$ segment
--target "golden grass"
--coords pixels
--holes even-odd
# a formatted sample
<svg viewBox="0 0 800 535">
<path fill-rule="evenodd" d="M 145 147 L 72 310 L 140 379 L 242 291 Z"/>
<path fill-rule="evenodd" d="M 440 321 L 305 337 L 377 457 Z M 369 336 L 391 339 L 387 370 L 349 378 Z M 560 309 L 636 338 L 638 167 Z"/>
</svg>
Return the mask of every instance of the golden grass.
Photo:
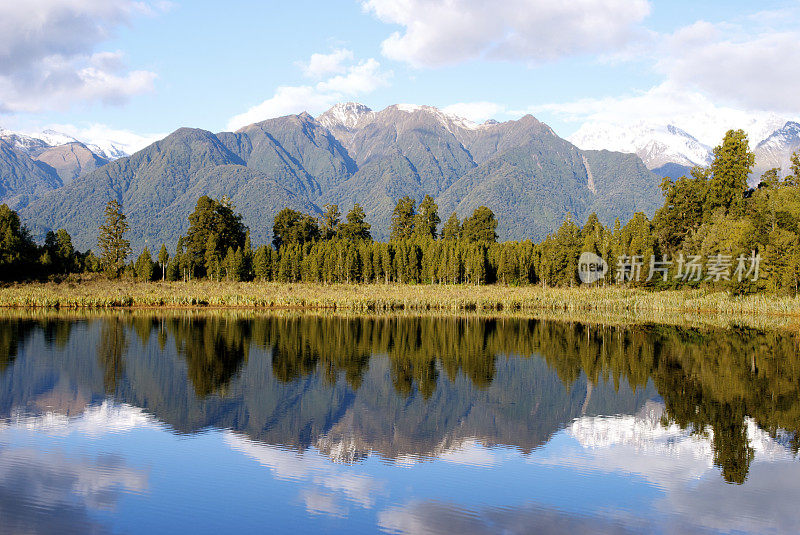
<svg viewBox="0 0 800 535">
<path fill-rule="evenodd" d="M 328 318 L 333 317 L 345 319 L 416 318 L 456 318 L 468 320 L 495 319 L 499 320 L 530 319 L 601 326 L 629 326 L 655 324 L 694 328 L 721 328 L 744 327 L 765 330 L 782 330 L 794 334 L 800 333 L 800 316 L 777 314 L 740 314 L 695 312 L 654 311 L 650 310 L 624 311 L 580 310 L 576 311 L 535 309 L 511 311 L 473 310 L 393 310 L 361 311 L 349 309 L 324 309 L 229 307 L 145 307 L 71 308 L 13 307 L 0 310 L 0 319 L 43 321 L 69 321 L 100 320 L 113 318 L 125 321 L 138 319 L 203 319 L 218 317 L 233 321 L 244 321 L 265 318 Z"/>
<path fill-rule="evenodd" d="M 733 296 L 727 293 L 702 290 L 689 290 L 652 292 L 638 289 L 611 287 L 546 288 L 539 286 L 508 287 L 504 286 L 369 284 L 257 283 L 211 282 L 207 281 L 142 283 L 97 279 L 77 282 L 16 284 L 0 288 L 0 307 L 36 307 L 66 309 L 76 308 L 145 307 L 174 308 L 195 307 L 246 308 L 282 309 L 287 308 L 367 312 L 386 311 L 451 311 L 529 312 L 536 311 L 635 315 L 646 314 L 718 314 L 744 316 L 773 315 L 800 317 L 800 298 L 761 295 Z"/>
</svg>

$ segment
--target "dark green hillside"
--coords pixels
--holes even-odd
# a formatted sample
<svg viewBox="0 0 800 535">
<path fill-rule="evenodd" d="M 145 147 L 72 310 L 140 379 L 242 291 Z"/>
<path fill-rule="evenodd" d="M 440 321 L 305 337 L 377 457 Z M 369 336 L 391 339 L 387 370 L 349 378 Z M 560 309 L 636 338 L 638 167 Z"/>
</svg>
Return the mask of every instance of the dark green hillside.
<svg viewBox="0 0 800 535">
<path fill-rule="evenodd" d="M 663 200 L 660 188 L 660 177 L 648 170 L 640 158 L 634 154 L 619 153 L 604 150 L 600 151 L 582 151 L 585 157 L 587 172 L 591 172 L 593 180 L 594 194 L 587 210 L 579 217 L 582 222 L 592 212 L 597 214 L 601 222 L 607 225 L 612 225 L 615 219 L 622 214 L 632 214 L 638 212 L 651 214 L 662 205 Z"/>
<path fill-rule="evenodd" d="M 61 186 L 62 182 L 58 175 L 52 167 L 32 159 L 25 153 L 14 149 L 6 140 L 0 139 L 0 203 L 6 203 L 13 209 L 21 208 L 27 204 L 29 200 Z"/>
<path fill-rule="evenodd" d="M 514 148 L 526 145 L 533 139 L 542 138 L 549 138 L 560 139 L 546 124 L 539 121 L 531 115 L 526 115 L 516 121 L 511 121 L 482 126 L 475 130 L 464 130 L 461 134 L 462 141 L 476 163 L 481 164 L 496 156 Z"/>
<path fill-rule="evenodd" d="M 249 168 L 265 173 L 290 190 L 314 200 L 326 190 L 336 185 L 356 171 L 356 166 L 346 151 L 334 137 L 308 114 L 288 116 L 269 120 L 247 126 L 234 133 L 223 132 L 217 135 L 220 140 L 242 159 Z"/>
<path fill-rule="evenodd" d="M 244 216 L 255 237 L 266 240 L 269 236 L 268 226 L 277 211 L 286 206 L 312 212 L 319 211 L 314 204 L 295 194 L 264 173 L 247 168 L 241 158 L 232 152 L 213 134 L 204 130 L 183 128 L 130 157 L 110 163 L 55 192 L 46 195 L 25 209 L 21 215 L 39 237 L 48 229 L 64 227 L 72 235 L 75 245 L 80 248 L 94 247 L 105 203 L 111 199 L 119 199 L 131 225 L 130 239 L 134 247 L 163 242 L 174 244 L 185 230 L 187 217 L 201 195 L 229 196 Z"/>
<path fill-rule="evenodd" d="M 672 179 L 677 179 L 683 176 L 689 176 L 691 169 L 691 167 L 675 163 L 668 163 L 659 167 L 652 169 L 654 173 L 662 177 L 668 177 Z"/>
<path fill-rule="evenodd" d="M 567 213 L 582 223 L 590 213 L 596 212 L 604 224 L 610 225 L 619 214 L 631 214 L 639 211 L 652 214 L 661 203 L 657 177 L 648 171 L 637 156 L 605 151 L 581 151 L 569 143 L 553 135 L 545 135 L 525 145 L 509 150 L 493 158 L 465 175 L 437 199 L 442 215 L 454 211 L 462 218 L 470 214 L 476 205 L 484 204 L 493 210 L 500 222 L 497 233 L 506 239 L 542 238 L 560 225 Z"/>
</svg>

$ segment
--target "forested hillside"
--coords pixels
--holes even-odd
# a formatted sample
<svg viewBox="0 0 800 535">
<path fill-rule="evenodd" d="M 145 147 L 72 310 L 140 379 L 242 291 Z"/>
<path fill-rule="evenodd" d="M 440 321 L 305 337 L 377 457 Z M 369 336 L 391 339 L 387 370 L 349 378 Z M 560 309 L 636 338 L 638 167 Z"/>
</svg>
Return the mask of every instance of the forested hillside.
<svg viewBox="0 0 800 535">
<path fill-rule="evenodd" d="M 119 201 L 131 224 L 130 240 L 135 251 L 164 242 L 172 248 L 187 228 L 187 217 L 199 197 L 229 198 L 251 231 L 253 243 L 269 243 L 273 217 L 285 206 L 319 216 L 325 204 L 338 204 L 345 212 L 359 202 L 377 240 L 389 236 L 391 213 L 397 200 L 406 195 L 418 202 L 430 194 L 447 214 L 454 211 L 463 219 L 481 204 L 491 209 L 501 221 L 498 232 L 501 239 L 539 239 L 555 229 L 568 214 L 581 223 L 594 211 L 608 225 L 617 217 L 626 222 L 637 210 L 651 215 L 661 202 L 660 178 L 646 169 L 637 156 L 603 151 L 581 151 L 530 115 L 514 121 L 476 125 L 429 107 L 391 106 L 377 113 L 350 103 L 331 110 L 316 119 L 307 114 L 270 119 L 232 132 L 214 133 L 184 127 L 132 156 L 111 162 L 50 193 L 39 187 L 37 198 L 19 212 L 36 239 L 42 239 L 47 231 L 65 228 L 81 250 L 95 245 L 97 237 L 96 223 L 109 199 Z"/>
</svg>

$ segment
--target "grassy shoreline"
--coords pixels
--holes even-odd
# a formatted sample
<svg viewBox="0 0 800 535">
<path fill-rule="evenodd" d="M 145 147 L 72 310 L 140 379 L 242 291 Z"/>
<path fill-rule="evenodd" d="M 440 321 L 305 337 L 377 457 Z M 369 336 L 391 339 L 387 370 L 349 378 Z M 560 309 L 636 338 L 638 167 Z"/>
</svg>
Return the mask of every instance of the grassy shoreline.
<svg viewBox="0 0 800 535">
<path fill-rule="evenodd" d="M 800 298 L 761 295 L 733 296 L 725 292 L 713 292 L 705 290 L 676 290 L 653 292 L 637 289 L 610 287 L 547 288 L 539 286 L 406 285 L 400 284 L 335 284 L 252 282 L 241 283 L 200 281 L 143 283 L 94 279 L 76 282 L 16 284 L 0 287 L 0 307 L 9 308 L 88 309 L 101 308 L 232 308 L 333 310 L 371 312 L 376 311 L 468 311 L 517 312 L 540 311 L 625 313 L 654 312 L 709 314 L 760 315 L 800 317 Z"/>
</svg>

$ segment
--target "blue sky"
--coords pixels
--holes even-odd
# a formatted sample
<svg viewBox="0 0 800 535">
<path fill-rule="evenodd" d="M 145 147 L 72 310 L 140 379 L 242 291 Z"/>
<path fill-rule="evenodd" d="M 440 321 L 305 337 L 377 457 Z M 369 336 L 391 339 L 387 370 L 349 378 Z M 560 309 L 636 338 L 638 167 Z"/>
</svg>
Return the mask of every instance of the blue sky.
<svg viewBox="0 0 800 535">
<path fill-rule="evenodd" d="M 128 135 L 146 140 L 185 125 L 220 131 L 281 114 L 308 111 L 316 115 L 336 101 L 355 100 L 377 109 L 398 102 L 435 105 L 480 122 L 490 117 L 505 121 L 531 112 L 566 137 L 588 122 L 675 122 L 702 138 L 704 126 L 732 126 L 746 117 L 799 116 L 800 2 L 700 2 L 637 0 L 582 0 L 570 3 L 518 0 L 495 3 L 484 0 L 405 0 L 257 2 L 132 2 L 128 0 L 32 0 L 0 6 L 0 126 L 23 131 L 50 127 L 87 137 Z"/>
</svg>

